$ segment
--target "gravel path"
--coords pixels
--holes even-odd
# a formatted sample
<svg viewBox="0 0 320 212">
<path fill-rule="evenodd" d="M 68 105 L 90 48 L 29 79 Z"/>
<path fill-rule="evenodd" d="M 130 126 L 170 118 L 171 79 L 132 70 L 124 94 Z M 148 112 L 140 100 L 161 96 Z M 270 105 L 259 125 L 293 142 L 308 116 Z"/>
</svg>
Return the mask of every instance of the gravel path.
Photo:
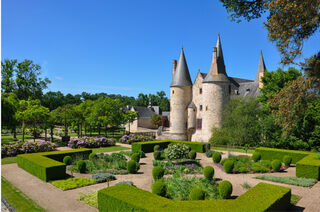
<svg viewBox="0 0 320 212">
<path fill-rule="evenodd" d="M 108 186 L 107 183 L 102 183 L 71 190 L 67 191 L 63 191 L 55 187 L 51 184 L 42 181 L 32 175 L 17 167 L 17 164 L 9 164 L 5 165 L 2 165 L 2 175 L 36 202 L 48 211 L 84 211 L 89 212 L 98 210 L 76 200 L 80 193 L 99 190 Z M 227 174 L 217 167 L 213 165 L 211 158 L 207 158 L 204 154 L 198 154 L 197 157 L 204 168 L 206 165 L 214 166 L 215 170 L 215 178 L 218 180 L 229 180 L 233 185 L 233 196 L 239 196 L 247 191 L 241 186 L 245 183 L 247 183 L 252 187 L 261 182 L 265 182 L 292 188 L 292 193 L 301 196 L 302 198 L 298 203 L 295 209 L 309 211 L 319 211 L 320 189 L 320 184 L 319 182 L 311 188 L 307 188 L 277 183 L 255 179 L 253 177 L 261 175 L 284 176 L 295 176 L 295 167 L 291 167 L 284 173 L 251 174 Z M 147 157 L 140 160 L 141 166 L 138 174 L 117 175 L 117 180 L 110 182 L 110 186 L 111 186 L 121 181 L 133 181 L 136 186 L 145 190 L 151 191 L 152 177 L 152 167 L 153 153 L 146 153 Z M 74 174 L 77 176 L 82 176 L 89 177 L 89 174 Z M 223 154 L 223 158 L 227 157 L 227 152 L 221 151 Z M 245 153 L 232 153 L 236 155 L 242 155 Z M 121 146 L 131 147 L 129 145 L 119 144 Z M 200 173 L 196 176 L 202 176 Z"/>
</svg>

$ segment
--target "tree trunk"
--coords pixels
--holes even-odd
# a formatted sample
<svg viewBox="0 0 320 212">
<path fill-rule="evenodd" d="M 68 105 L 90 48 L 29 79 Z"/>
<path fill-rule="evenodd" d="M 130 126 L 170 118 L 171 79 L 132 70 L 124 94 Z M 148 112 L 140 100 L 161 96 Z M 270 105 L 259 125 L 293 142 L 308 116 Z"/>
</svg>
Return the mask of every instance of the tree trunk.
<svg viewBox="0 0 320 212">
<path fill-rule="evenodd" d="M 107 138 L 107 125 L 105 128 L 105 133 Z"/>
<path fill-rule="evenodd" d="M 129 130 L 129 135 L 130 133 L 130 121 L 129 124 L 129 128 L 128 126 Z"/>
<path fill-rule="evenodd" d="M 80 137 L 82 137 L 82 122 L 80 125 Z"/>
<path fill-rule="evenodd" d="M 87 128 L 86 123 L 84 127 L 84 133 L 86 137 L 87 135 Z"/>
<path fill-rule="evenodd" d="M 25 129 L 25 125 L 23 120 L 22 127 L 23 134 L 22 139 L 23 143 L 24 141 Z"/>
<path fill-rule="evenodd" d="M 47 141 L 47 128 L 45 128 L 45 141 Z"/>
<path fill-rule="evenodd" d="M 14 126 L 13 131 L 13 138 L 16 139 L 16 126 Z"/>
<path fill-rule="evenodd" d="M 98 131 L 99 137 L 101 134 L 101 128 L 99 123 L 98 125 Z"/>
<path fill-rule="evenodd" d="M 36 128 L 34 124 L 34 129 L 33 134 L 34 132 L 33 138 L 34 136 L 34 141 L 35 143 L 36 134 L 35 130 L 36 132 Z"/>
<path fill-rule="evenodd" d="M 53 142 L 53 127 L 50 127 L 50 129 L 51 133 L 50 131 L 51 137 L 51 142 Z"/>
</svg>

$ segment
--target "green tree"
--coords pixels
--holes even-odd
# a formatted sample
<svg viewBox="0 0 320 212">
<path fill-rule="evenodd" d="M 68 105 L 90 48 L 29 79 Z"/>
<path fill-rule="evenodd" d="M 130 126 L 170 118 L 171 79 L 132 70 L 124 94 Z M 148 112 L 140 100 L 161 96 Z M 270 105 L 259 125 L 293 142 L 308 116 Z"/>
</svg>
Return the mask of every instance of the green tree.
<svg viewBox="0 0 320 212">
<path fill-rule="evenodd" d="M 158 126 L 156 127 L 162 126 L 162 116 L 158 114 L 154 113 L 151 117 L 151 120 L 150 120 L 153 125 Z"/>
<path fill-rule="evenodd" d="M 19 101 L 17 97 L 14 93 L 2 93 L 1 104 L 1 119 L 2 127 L 6 126 L 9 130 L 10 128 L 13 134 L 13 138 L 16 138 L 16 128 L 18 124 L 18 120 L 16 119 L 15 114 L 17 112 L 18 106 Z"/>
<path fill-rule="evenodd" d="M 41 104 L 46 107 L 49 108 L 50 111 L 55 110 L 57 108 L 66 104 L 64 94 L 59 91 L 55 92 L 48 92 L 43 95 L 41 99 Z"/>
<path fill-rule="evenodd" d="M 131 110 L 127 111 L 126 112 L 124 115 L 124 120 L 126 124 L 127 122 L 129 129 L 129 135 L 130 133 L 130 124 L 134 121 L 136 120 L 138 113 L 134 111 L 129 111 Z"/>
<path fill-rule="evenodd" d="M 1 74 L 2 78 L 1 85 L 2 92 L 7 93 L 13 92 L 16 88 L 16 85 L 14 79 L 14 74 L 17 70 L 16 69 L 17 60 L 10 60 L 6 59 L 2 62 L 1 63 Z"/>
</svg>

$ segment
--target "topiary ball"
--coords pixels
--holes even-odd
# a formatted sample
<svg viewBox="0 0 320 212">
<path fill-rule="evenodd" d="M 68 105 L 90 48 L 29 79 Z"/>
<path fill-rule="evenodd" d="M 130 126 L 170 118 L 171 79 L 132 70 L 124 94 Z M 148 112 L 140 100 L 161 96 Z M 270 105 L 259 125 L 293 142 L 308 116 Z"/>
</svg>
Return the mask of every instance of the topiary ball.
<svg viewBox="0 0 320 212">
<path fill-rule="evenodd" d="M 204 200 L 205 198 L 205 192 L 200 188 L 193 188 L 190 192 L 189 196 L 190 200 Z"/>
<path fill-rule="evenodd" d="M 214 175 L 214 168 L 211 166 L 206 166 L 203 170 L 203 174 L 206 179 L 208 180 L 212 180 Z"/>
<path fill-rule="evenodd" d="M 225 160 L 223 167 L 224 165 L 224 169 L 226 173 L 231 173 L 234 167 L 234 162 L 231 160 L 227 160 L 226 162 Z"/>
<path fill-rule="evenodd" d="M 191 150 L 188 154 L 189 158 L 193 160 L 196 159 L 197 153 L 193 150 Z"/>
<path fill-rule="evenodd" d="M 212 156 L 213 162 L 218 163 L 221 161 L 221 154 L 218 152 L 214 152 Z"/>
<path fill-rule="evenodd" d="M 159 145 L 155 145 L 154 148 L 154 152 L 159 151 L 160 147 Z"/>
<path fill-rule="evenodd" d="M 232 189 L 232 184 L 228 181 L 222 181 L 219 185 L 218 189 L 219 191 L 220 197 L 223 199 L 231 198 L 230 197 L 232 193 L 233 187 Z"/>
<path fill-rule="evenodd" d="M 155 160 L 160 160 L 161 158 L 161 152 L 157 151 L 156 151 L 153 153 L 154 157 Z"/>
<path fill-rule="evenodd" d="M 290 165 L 292 161 L 292 157 L 291 157 L 287 155 L 286 154 L 283 158 L 282 162 L 287 166 L 291 166 Z"/>
<path fill-rule="evenodd" d="M 129 160 L 131 161 L 128 161 L 127 165 L 127 169 L 129 173 L 133 174 L 137 172 L 137 166 L 135 161 L 133 160 Z"/>
<path fill-rule="evenodd" d="M 167 190 L 166 185 L 163 181 L 157 180 L 159 181 L 155 181 L 152 185 L 152 193 L 156 194 L 163 197 L 166 196 Z"/>
<path fill-rule="evenodd" d="M 281 165 L 281 161 L 277 159 L 276 159 L 274 160 L 273 160 L 271 164 L 273 171 L 278 172 L 280 171 Z"/>
<path fill-rule="evenodd" d="M 77 163 L 77 168 L 80 173 L 85 173 L 86 171 L 86 165 L 85 161 L 81 160 L 80 159 Z"/>
<path fill-rule="evenodd" d="M 257 152 L 254 152 L 252 156 L 252 160 L 255 162 L 259 161 L 261 158 L 261 153 Z"/>
<path fill-rule="evenodd" d="M 67 165 L 71 165 L 72 161 L 72 158 L 69 156 L 65 156 L 63 159 L 63 163 Z"/>
<path fill-rule="evenodd" d="M 131 160 L 133 160 L 137 162 L 138 164 L 140 160 L 140 156 L 139 153 L 133 153 L 131 156 Z"/>
<path fill-rule="evenodd" d="M 163 178 L 165 171 L 162 167 L 158 166 L 155 166 L 152 171 L 152 174 L 153 178 L 155 181 L 160 179 Z"/>
<path fill-rule="evenodd" d="M 99 157 L 94 153 L 90 153 L 89 156 L 89 160 L 97 159 Z"/>
</svg>

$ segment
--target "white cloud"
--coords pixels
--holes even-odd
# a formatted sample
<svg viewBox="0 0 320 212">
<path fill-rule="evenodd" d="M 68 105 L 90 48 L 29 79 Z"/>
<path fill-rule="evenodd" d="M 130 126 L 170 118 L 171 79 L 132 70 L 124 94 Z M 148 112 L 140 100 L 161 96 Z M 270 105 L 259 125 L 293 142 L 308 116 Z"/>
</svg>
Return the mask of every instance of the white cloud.
<svg viewBox="0 0 320 212">
<path fill-rule="evenodd" d="M 59 80 L 63 80 L 64 78 L 63 77 L 55 76 L 55 79 Z"/>
</svg>

